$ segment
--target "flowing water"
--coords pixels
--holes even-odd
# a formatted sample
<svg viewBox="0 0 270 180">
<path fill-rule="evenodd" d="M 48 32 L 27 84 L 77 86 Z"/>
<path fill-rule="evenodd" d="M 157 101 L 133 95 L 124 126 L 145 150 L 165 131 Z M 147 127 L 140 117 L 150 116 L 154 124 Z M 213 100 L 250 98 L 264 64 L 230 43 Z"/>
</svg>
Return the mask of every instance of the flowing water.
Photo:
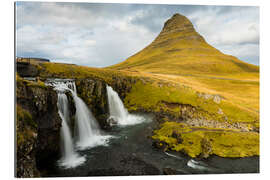
<svg viewBox="0 0 270 180">
<path fill-rule="evenodd" d="M 111 87 L 107 85 L 106 90 L 107 88 L 107 93 L 109 106 L 110 118 L 117 122 L 116 123 L 116 124 L 121 126 L 132 125 L 141 123 L 145 120 L 143 116 L 139 116 L 132 114 L 128 113 L 127 109 L 124 107 L 123 103 L 117 93 Z"/>
<path fill-rule="evenodd" d="M 116 121 L 116 125 L 108 132 L 111 136 L 103 136 L 92 114 L 81 99 L 77 96 L 74 83 L 68 83 L 68 89 L 71 89 L 76 107 L 76 118 L 78 131 L 82 130 L 83 133 L 76 138 L 78 147 L 75 149 L 77 156 L 85 158 L 84 163 L 79 166 L 74 166 L 68 169 L 57 165 L 48 168 L 44 176 L 51 177 L 100 176 L 125 175 L 158 175 L 165 174 L 169 172 L 173 172 L 173 174 L 205 174 L 228 173 L 259 173 L 259 157 L 237 158 L 223 158 L 216 156 L 212 156 L 205 160 L 193 159 L 181 153 L 173 152 L 165 152 L 152 146 L 151 136 L 154 129 L 158 127 L 158 123 L 154 119 L 152 114 L 129 114 L 118 95 L 111 87 L 107 86 L 108 100 L 109 101 L 110 115 Z M 59 107 L 60 115 L 63 120 L 62 129 L 66 129 L 66 120 L 63 114 L 65 107 Z M 99 137 L 97 141 L 95 143 L 95 137 Z M 134 118 L 135 123 L 130 120 Z M 100 137 L 105 137 L 102 141 Z M 85 146 L 90 148 L 80 148 Z M 66 152 L 74 152 L 70 150 Z M 115 137 L 113 138 L 106 138 L 108 137 Z M 68 137 L 70 135 L 64 135 Z"/>
<path fill-rule="evenodd" d="M 77 96 L 77 95 L 73 90 L 72 93 L 75 104 L 76 109 L 75 120 L 75 134 L 77 142 L 76 144 L 78 149 L 82 150 L 85 149 L 90 148 L 101 145 L 106 145 L 108 141 L 112 136 L 102 133 L 98 124 L 95 118 L 92 113 L 88 108 L 81 98 Z"/>
<path fill-rule="evenodd" d="M 51 169 L 47 175 L 49 177 L 64 177 L 87 176 L 137 175 L 160 175 L 164 174 L 165 169 L 173 169 L 175 174 L 206 174 L 229 173 L 259 173 L 259 157 L 237 158 L 224 158 L 213 156 L 205 160 L 192 159 L 184 154 L 175 152 L 165 152 L 152 146 L 152 140 L 148 137 L 152 135 L 153 127 L 157 127 L 157 124 L 150 114 L 139 114 L 147 120 L 142 123 L 131 126 L 113 126 L 111 131 L 109 133 L 115 137 L 108 142 L 108 146 L 97 146 L 91 149 L 79 151 L 80 154 L 86 157 L 85 163 L 81 166 L 69 169 L 63 169 L 60 167 L 56 166 Z"/>
<path fill-rule="evenodd" d="M 85 157 L 80 155 L 76 151 L 90 148 L 101 145 L 106 145 L 108 141 L 112 136 L 106 135 L 101 131 L 96 120 L 82 99 L 77 96 L 76 86 L 73 80 L 68 79 L 64 80 L 60 79 L 55 79 L 51 80 L 47 80 L 46 84 L 54 87 L 58 94 L 58 104 L 57 102 L 59 116 L 62 120 L 61 135 L 61 152 L 62 156 L 58 163 L 61 167 L 68 168 L 73 168 L 80 165 L 85 161 Z M 73 99 L 75 103 L 76 112 L 75 119 L 75 136 L 76 137 L 72 138 L 70 130 L 70 116 L 67 97 L 65 93 L 69 91 L 72 93 Z M 76 144 L 76 147 L 73 145 Z"/>
<path fill-rule="evenodd" d="M 59 165 L 64 167 L 65 168 L 72 168 L 77 166 L 81 164 L 85 161 L 85 158 L 83 156 L 79 156 L 79 154 L 74 151 L 73 141 L 72 138 L 68 124 L 69 115 L 68 106 L 68 102 L 67 98 L 65 94 L 61 92 L 58 92 L 58 103 L 57 103 L 59 111 L 58 110 L 59 115 L 62 120 L 62 126 L 60 131 L 61 135 L 61 147 L 62 157 L 59 161 Z"/>
</svg>

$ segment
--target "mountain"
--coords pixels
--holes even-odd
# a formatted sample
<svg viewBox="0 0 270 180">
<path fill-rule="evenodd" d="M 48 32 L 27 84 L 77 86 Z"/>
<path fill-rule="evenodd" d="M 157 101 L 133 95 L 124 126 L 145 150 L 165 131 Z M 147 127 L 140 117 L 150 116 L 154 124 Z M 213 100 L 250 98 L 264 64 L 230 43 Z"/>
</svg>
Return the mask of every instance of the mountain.
<svg viewBox="0 0 270 180">
<path fill-rule="evenodd" d="M 189 19 L 182 15 L 178 14 L 174 14 L 170 19 L 166 21 L 162 30 L 153 42 L 142 50 L 121 63 L 112 66 L 108 68 L 122 70 L 139 71 L 166 74 L 191 74 L 222 75 L 240 73 L 259 72 L 259 67 L 242 61 L 233 56 L 227 55 L 218 50 L 206 42 L 204 38 L 195 30 L 193 25 Z"/>
</svg>

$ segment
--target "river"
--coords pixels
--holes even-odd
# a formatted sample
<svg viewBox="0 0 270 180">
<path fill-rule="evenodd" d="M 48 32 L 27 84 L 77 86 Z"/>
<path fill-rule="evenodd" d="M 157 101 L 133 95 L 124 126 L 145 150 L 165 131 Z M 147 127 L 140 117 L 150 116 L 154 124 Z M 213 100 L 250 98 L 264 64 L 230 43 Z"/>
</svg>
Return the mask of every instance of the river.
<svg viewBox="0 0 270 180">
<path fill-rule="evenodd" d="M 111 130 L 106 133 L 114 137 L 108 140 L 107 146 L 98 146 L 90 149 L 77 151 L 80 155 L 85 157 L 86 161 L 82 164 L 74 168 L 65 169 L 55 164 L 46 170 L 46 177 L 78 177 L 87 176 L 138 175 L 151 175 L 174 174 L 209 174 L 232 173 L 259 173 L 259 157 L 237 158 L 223 158 L 216 156 L 212 156 L 204 160 L 199 160 L 193 159 L 181 153 L 173 152 L 164 153 L 163 151 L 152 146 L 152 142 L 150 138 L 152 131 L 157 125 L 151 114 L 139 114 L 147 120 L 140 124 L 125 126 L 114 126 Z"/>
</svg>

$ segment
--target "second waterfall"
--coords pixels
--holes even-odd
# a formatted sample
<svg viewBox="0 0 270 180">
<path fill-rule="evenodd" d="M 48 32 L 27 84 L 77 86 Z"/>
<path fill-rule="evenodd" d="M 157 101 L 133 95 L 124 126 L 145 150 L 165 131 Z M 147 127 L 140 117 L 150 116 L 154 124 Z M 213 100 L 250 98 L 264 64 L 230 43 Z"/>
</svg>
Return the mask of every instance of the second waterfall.
<svg viewBox="0 0 270 180">
<path fill-rule="evenodd" d="M 138 124 L 143 122 L 145 120 L 143 116 L 139 116 L 132 114 L 130 114 L 124 106 L 123 102 L 122 101 L 116 91 L 113 90 L 113 88 L 107 85 L 107 93 L 109 106 L 109 110 L 110 116 L 109 118 L 112 123 L 113 121 L 113 123 L 121 126 Z"/>
<path fill-rule="evenodd" d="M 108 135 L 104 135 L 101 131 L 96 119 L 95 118 L 92 113 L 80 97 L 78 97 L 76 91 L 71 90 L 72 94 L 75 104 L 76 109 L 75 120 L 75 135 L 77 142 L 76 144 L 79 149 L 85 149 L 100 145 L 106 145 L 107 141 L 107 140 L 112 137 Z M 72 86 L 75 87 L 71 89 L 76 89 L 75 83 L 73 81 Z"/>
</svg>

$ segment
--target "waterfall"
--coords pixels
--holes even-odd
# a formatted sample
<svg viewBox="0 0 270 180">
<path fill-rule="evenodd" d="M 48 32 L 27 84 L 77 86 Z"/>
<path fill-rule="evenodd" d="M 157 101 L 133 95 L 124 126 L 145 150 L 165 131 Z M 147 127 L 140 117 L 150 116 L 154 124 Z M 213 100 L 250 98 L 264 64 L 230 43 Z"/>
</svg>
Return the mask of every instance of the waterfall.
<svg viewBox="0 0 270 180">
<path fill-rule="evenodd" d="M 74 150 L 73 142 L 69 127 L 67 123 L 69 117 L 68 102 L 67 97 L 64 93 L 59 91 L 58 94 L 58 103 L 57 101 L 58 111 L 59 115 L 62 120 L 62 126 L 60 130 L 61 146 L 62 157 L 61 158 L 59 161 L 59 165 L 64 167 L 67 168 L 75 167 L 81 164 L 85 161 L 85 158 L 78 155 Z"/>
<path fill-rule="evenodd" d="M 76 118 L 75 125 L 75 134 L 77 139 L 77 143 L 76 144 L 79 149 L 84 149 L 93 147 L 101 145 L 107 145 L 108 139 L 109 139 L 113 136 L 105 135 L 103 135 L 97 122 L 97 121 L 90 110 L 89 110 L 87 106 L 80 97 L 77 96 L 75 83 L 74 86 L 75 91 L 71 91 L 73 96 L 74 101 L 75 103 L 76 111 L 75 120 Z"/>
<path fill-rule="evenodd" d="M 132 125 L 140 123 L 144 121 L 145 119 L 141 116 L 133 115 L 128 113 L 127 109 L 125 108 L 123 103 L 117 93 L 111 87 L 107 85 L 106 88 L 107 88 L 107 92 L 109 107 L 109 111 L 110 115 L 109 120 L 113 121 L 113 123 L 115 122 L 116 124 L 124 126 L 125 125 Z"/>
<path fill-rule="evenodd" d="M 75 105 L 76 110 L 75 119 L 75 133 L 74 131 L 76 142 L 76 147 L 81 150 L 101 145 L 105 145 L 105 147 L 108 143 L 108 139 L 112 138 L 112 136 L 106 135 L 102 132 L 97 122 L 97 121 L 90 110 L 80 97 L 78 97 L 75 82 L 72 80 L 65 79 L 67 80 L 59 79 L 48 80 L 47 85 L 53 86 L 55 90 L 59 92 L 63 92 L 70 91 L 72 95 Z M 62 110 L 67 112 L 67 117 L 68 115 L 68 107 L 60 107 Z M 67 122 L 69 123 L 69 117 L 66 118 Z M 62 116 L 66 117 L 65 115 Z"/>
</svg>

